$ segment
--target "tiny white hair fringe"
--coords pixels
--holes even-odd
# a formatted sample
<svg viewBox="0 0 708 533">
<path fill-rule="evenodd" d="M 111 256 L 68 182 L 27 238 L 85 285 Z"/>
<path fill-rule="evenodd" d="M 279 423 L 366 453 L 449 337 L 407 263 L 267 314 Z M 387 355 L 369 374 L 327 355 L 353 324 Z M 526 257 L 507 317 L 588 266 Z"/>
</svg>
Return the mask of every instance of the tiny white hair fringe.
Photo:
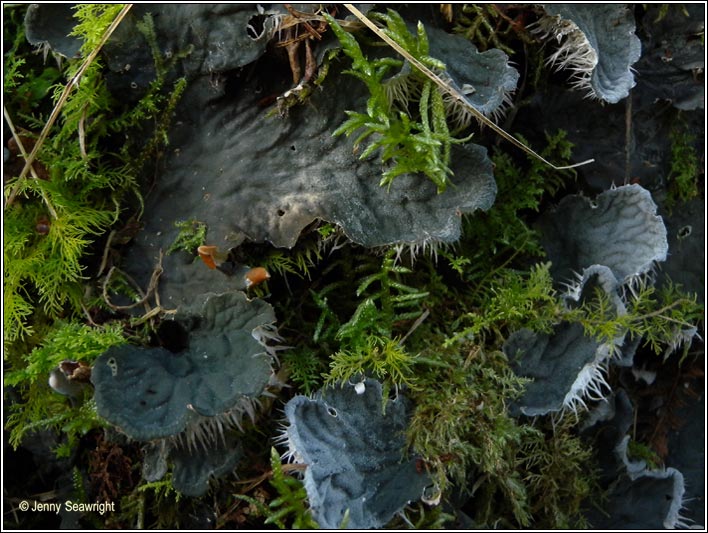
<svg viewBox="0 0 708 533">
<path fill-rule="evenodd" d="M 562 19 L 560 15 L 552 16 L 547 15 L 528 28 L 543 41 L 555 39 L 559 45 L 558 49 L 547 58 L 546 64 L 553 67 L 556 71 L 567 69 L 572 72 L 571 85 L 574 89 L 585 91 L 585 98 L 599 98 L 591 84 L 592 73 L 598 63 L 597 53 L 584 34 L 573 21 Z"/>
</svg>

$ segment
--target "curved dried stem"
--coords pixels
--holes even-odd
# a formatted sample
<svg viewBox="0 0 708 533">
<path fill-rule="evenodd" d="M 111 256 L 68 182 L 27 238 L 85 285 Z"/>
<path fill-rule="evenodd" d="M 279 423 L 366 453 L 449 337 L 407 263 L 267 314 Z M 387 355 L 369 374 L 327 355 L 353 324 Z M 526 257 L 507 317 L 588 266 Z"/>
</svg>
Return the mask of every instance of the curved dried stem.
<svg viewBox="0 0 708 533">
<path fill-rule="evenodd" d="M 161 249 L 159 255 L 158 262 L 154 269 L 146 292 L 143 292 L 135 280 L 126 273 L 114 266 L 110 268 L 103 283 L 102 292 L 105 303 L 113 310 L 129 310 L 141 305 L 144 305 L 147 312 L 151 311 L 148 301 L 153 294 L 157 294 L 157 288 L 159 279 L 163 272 L 162 261 L 164 256 Z M 108 293 L 108 288 L 112 277 L 115 272 L 119 272 L 133 287 L 137 292 L 141 299 L 129 305 L 116 305 L 111 302 Z M 157 306 L 160 307 L 158 301 Z"/>
</svg>

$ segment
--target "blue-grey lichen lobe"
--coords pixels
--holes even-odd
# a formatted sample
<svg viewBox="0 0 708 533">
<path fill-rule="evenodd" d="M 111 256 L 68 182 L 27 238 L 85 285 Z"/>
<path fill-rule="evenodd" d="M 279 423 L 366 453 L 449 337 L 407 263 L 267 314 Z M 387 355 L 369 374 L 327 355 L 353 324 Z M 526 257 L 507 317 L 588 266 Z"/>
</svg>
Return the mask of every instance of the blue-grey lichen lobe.
<svg viewBox="0 0 708 533">
<path fill-rule="evenodd" d="M 526 385 L 524 395 L 512 407 L 513 412 L 534 416 L 559 411 L 563 408 L 565 398 L 584 366 L 596 357 L 598 343 L 585 335 L 582 326 L 578 324 L 560 323 L 551 335 L 534 333 L 530 330 L 524 329 L 514 332 L 506 341 L 503 348 L 516 374 L 534 380 Z"/>
<path fill-rule="evenodd" d="M 572 21 L 582 32 L 597 56 L 598 61 L 590 77 L 590 85 L 595 96 L 610 103 L 616 103 L 626 97 L 635 84 L 631 66 L 641 58 L 641 42 L 635 34 L 635 24 L 633 12 L 624 4 L 545 4 L 544 9 L 551 15 L 560 15 L 563 19 Z"/>
<path fill-rule="evenodd" d="M 126 270 L 145 287 L 161 250 L 169 249 L 177 234 L 174 223 L 189 218 L 207 224 L 209 243 L 226 250 L 248 240 L 271 243 L 280 247 L 293 247 L 301 231 L 315 219 L 336 223 L 351 240 L 368 247 L 402 243 L 415 245 L 436 242 L 455 242 L 460 236 L 461 214 L 491 208 L 496 195 L 491 162 L 484 147 L 472 144 L 452 147 L 452 185 L 441 195 L 424 175 L 399 176 L 388 189 L 379 186 L 383 170 L 378 154 L 361 161 L 351 139 L 331 135 L 346 119 L 345 110 L 365 110 L 367 95 L 365 85 L 342 73 L 340 65 L 332 65 L 323 87 L 315 89 L 306 104 L 291 108 L 287 117 L 279 117 L 273 106 L 265 106 L 262 101 L 284 93 L 290 86 L 271 72 L 264 75 L 256 64 L 248 70 L 227 72 L 224 82 L 215 88 L 211 75 L 193 79 L 175 113 L 174 123 L 169 133 L 170 146 L 154 186 L 146 198 L 144 230 L 136 237 L 125 261 Z M 167 305 L 173 307 L 186 301 L 184 295 L 202 292 L 205 284 L 215 284 L 215 291 L 239 289 L 233 280 L 175 255 L 165 257 L 159 290 Z"/>
<path fill-rule="evenodd" d="M 140 440 L 146 440 L 170 436 L 184 429 L 191 415 L 183 402 L 172 402 L 173 397 L 189 398 L 184 381 L 175 378 L 185 373 L 180 363 L 190 366 L 185 358 L 175 356 L 167 350 L 160 348 L 148 350 L 125 346 L 110 349 L 95 361 L 92 373 L 92 382 L 97 386 L 94 396 L 99 414 L 133 438 Z"/>
<path fill-rule="evenodd" d="M 463 37 L 450 34 L 436 28 L 428 28 L 431 56 L 438 58 L 446 64 L 445 77 L 450 76 L 457 89 L 465 94 L 469 102 L 479 111 L 486 115 L 496 115 L 503 111 L 510 98 L 510 94 L 517 88 L 519 77 L 518 71 L 510 65 L 508 56 L 500 49 L 491 49 L 480 53 L 473 43 Z"/>
<path fill-rule="evenodd" d="M 663 261 L 667 258 L 668 248 L 666 229 L 660 216 L 656 215 L 656 205 L 647 190 L 637 185 L 631 185 L 609 190 L 599 195 L 593 203 L 589 198 L 578 196 L 569 196 L 563 199 L 555 210 L 543 216 L 539 222 L 543 245 L 553 263 L 553 276 L 558 283 L 572 279 L 574 275 L 593 265 L 603 265 L 610 268 L 618 280 L 622 281 L 650 270 L 656 261 Z"/>
<path fill-rule="evenodd" d="M 382 410 L 382 386 L 376 381 L 368 378 L 360 395 L 351 384 L 324 390 L 313 399 L 298 395 L 286 404 L 285 411 L 289 424 L 286 433 L 291 455 L 308 465 L 305 474 L 305 486 L 314 517 L 322 528 L 339 528 L 348 509 L 349 513 L 347 528 L 380 528 L 408 503 L 419 499 L 430 480 L 426 473 L 417 471 L 414 458 L 402 456 L 405 445 L 405 431 L 408 421 L 408 405 L 402 395 L 388 402 L 385 415 Z"/>
<path fill-rule="evenodd" d="M 193 317 L 188 347 L 180 353 L 174 353 L 162 347 L 148 348 L 126 345 L 111 348 L 97 359 L 93 367 L 91 380 L 95 387 L 94 397 L 99 415 L 120 429 L 131 438 L 142 441 L 171 437 L 185 430 L 190 423 L 202 417 L 216 417 L 238 407 L 241 400 L 255 398 L 260 395 L 269 381 L 272 372 L 270 355 L 266 346 L 254 338 L 262 328 L 271 327 L 275 319 L 271 306 L 260 300 L 248 301 L 244 294 L 239 292 L 220 295 L 208 295 L 205 301 L 197 302 L 193 309 L 182 311 L 179 317 L 190 330 L 189 316 Z"/>
<path fill-rule="evenodd" d="M 269 241 L 278 246 L 293 247 L 301 230 L 316 218 L 336 222 L 353 241 L 368 246 L 429 240 L 451 241 L 459 237 L 459 219 L 454 213 L 490 208 L 496 192 L 490 163 L 483 148 L 472 145 L 457 147 L 453 155 L 454 186 L 449 193 L 438 195 L 434 186 L 423 176 L 409 176 L 395 181 L 389 190 L 379 187 L 382 169 L 377 158 L 361 161 L 350 139 L 333 138 L 331 134 L 345 119 L 344 110 L 361 108 L 364 104 L 361 89 L 346 76 L 331 74 L 324 89 L 315 93 L 306 105 L 291 110 L 288 118 L 266 117 L 266 111 L 257 105 L 259 95 L 248 84 L 228 101 L 207 105 L 179 126 L 182 139 L 172 143 L 179 148 L 170 156 L 165 170 L 148 202 L 148 231 L 155 226 L 154 219 L 167 227 L 181 213 L 188 213 L 209 226 L 210 238 L 217 243 L 225 241 L 235 244 L 246 238 L 258 241 Z M 194 87 L 185 97 L 186 102 L 202 99 Z"/>
</svg>

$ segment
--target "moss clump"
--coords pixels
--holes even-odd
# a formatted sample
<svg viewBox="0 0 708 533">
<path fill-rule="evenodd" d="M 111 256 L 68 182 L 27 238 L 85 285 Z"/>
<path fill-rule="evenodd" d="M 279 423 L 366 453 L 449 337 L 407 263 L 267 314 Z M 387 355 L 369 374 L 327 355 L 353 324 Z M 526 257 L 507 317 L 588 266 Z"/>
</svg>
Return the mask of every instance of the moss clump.
<svg viewBox="0 0 708 533">
<path fill-rule="evenodd" d="M 545 424 L 543 430 L 530 433 L 520 449 L 517 459 L 517 468 L 522 471 L 527 489 L 530 510 L 534 518 L 535 528 L 564 529 L 588 528 L 589 526 L 582 513 L 586 500 L 597 488 L 597 473 L 594 464 L 593 449 L 577 435 L 576 422 L 567 416 L 555 425 Z"/>
<path fill-rule="evenodd" d="M 55 76 L 70 81 L 54 85 L 52 90 L 42 88 L 54 68 L 45 69 L 23 38 L 21 8 L 12 8 L 4 29 L 15 37 L 8 57 L 5 88 L 10 90 L 5 112 L 20 153 L 37 152 L 31 169 L 23 171 L 24 157 L 18 156 L 5 183 L 4 242 L 4 329 L 5 357 L 9 365 L 4 384 L 14 387 L 20 399 L 11 405 L 7 424 L 11 442 L 15 448 L 29 432 L 45 429 L 59 430 L 66 436 L 56 453 L 68 457 L 82 435 L 103 425 L 96 415 L 88 386 L 78 398 L 67 399 L 47 387 L 48 376 L 64 360 L 79 361 L 89 366 L 99 353 L 124 342 L 123 324 L 116 321 L 97 327 L 92 319 L 101 314 L 101 322 L 114 317 L 99 296 L 98 278 L 109 255 L 100 251 L 101 238 L 116 224 L 121 224 L 125 209 L 138 216 L 142 205 L 139 178 L 146 160 L 165 144 L 170 117 L 185 85 L 180 81 L 170 93 L 159 79 L 133 109 L 126 112 L 106 87 L 102 59 L 98 56 L 88 62 L 124 5 L 79 5 L 74 8 L 76 23 L 72 34 L 81 39 L 80 59 L 64 61 Z M 55 123 L 48 130 L 44 120 L 53 107 L 58 114 Z M 16 91 L 24 84 L 32 98 L 24 103 Z M 118 146 L 116 139 L 143 139 L 139 145 L 128 141 Z M 73 81 L 83 71 L 79 84 Z M 87 317 L 89 325 L 78 322 Z"/>
<path fill-rule="evenodd" d="M 526 493 L 521 474 L 516 468 L 516 453 L 533 428 L 518 423 L 507 413 L 506 402 L 522 393 L 524 381 L 513 374 L 503 353 L 496 351 L 488 351 L 478 345 L 464 344 L 452 349 L 442 349 L 433 345 L 419 357 L 419 391 L 412 394 L 416 406 L 407 432 L 409 445 L 422 456 L 426 466 L 433 474 L 441 492 L 446 493 L 455 485 L 461 488 L 477 477 L 484 480 L 488 511 L 479 523 L 484 523 L 492 514 L 510 511 L 520 525 L 529 525 L 531 520 Z"/>
<path fill-rule="evenodd" d="M 274 498 L 267 503 L 253 497 L 236 493 L 235 498 L 246 502 L 252 506 L 257 514 L 265 518 L 263 523 L 267 525 L 274 524 L 281 529 L 318 529 L 319 525 L 313 518 L 309 509 L 307 494 L 302 481 L 284 471 L 280 456 L 275 448 L 271 448 L 270 457 L 271 469 L 267 476 L 269 483 L 275 492 Z"/>
<path fill-rule="evenodd" d="M 382 164 L 391 163 L 383 173 L 380 186 L 390 186 L 394 179 L 403 174 L 423 173 L 435 184 L 440 194 L 450 185 L 450 161 L 452 144 L 465 142 L 470 139 L 457 139 L 453 137 L 448 127 L 443 96 L 430 80 L 416 70 L 403 82 L 406 87 L 399 101 L 392 102 L 391 93 L 384 84 L 384 79 L 403 67 L 403 61 L 387 57 L 369 60 L 364 54 L 355 38 L 343 30 L 333 17 L 325 15 L 326 20 L 341 43 L 343 51 L 352 61 L 352 69 L 346 72 L 358 78 L 366 84 L 371 96 L 367 103 L 367 113 L 347 111 L 348 118 L 333 134 L 349 136 L 361 130 L 354 144 L 356 150 L 359 144 L 371 137 L 371 142 L 363 151 L 360 158 L 365 159 L 380 149 Z M 410 33 L 403 18 L 392 9 L 385 14 L 376 14 L 375 18 L 386 25 L 384 32 L 426 66 L 437 71 L 444 71 L 445 64 L 429 56 L 428 40 L 423 24 L 418 23 L 416 36 Z M 419 94 L 416 105 L 411 106 L 414 94 Z M 407 109 L 416 108 L 416 112 L 409 116 Z"/>
<path fill-rule="evenodd" d="M 672 129 L 670 134 L 671 146 L 671 167 L 667 177 L 668 189 L 667 205 L 671 209 L 680 203 L 684 203 L 699 195 L 698 181 L 701 173 L 701 167 L 695 147 L 696 137 L 689 132 L 684 124 L 677 122 Z"/>
<path fill-rule="evenodd" d="M 166 253 L 169 254 L 181 250 L 185 251 L 191 254 L 196 254 L 198 248 L 206 243 L 207 226 L 205 223 L 192 219 L 182 221 L 175 222 L 175 227 L 179 229 L 179 232 L 173 243 L 168 249 Z"/>
<path fill-rule="evenodd" d="M 81 83 L 67 82 L 75 89 L 61 107 L 56 121 L 45 139 L 36 132 L 45 125 L 42 110 L 51 109 L 53 102 L 59 102 L 65 90 L 64 84 L 58 84 L 33 106 L 30 114 L 23 114 L 14 99 L 9 100 L 7 117 L 25 151 L 37 150 L 35 161 L 29 172 L 13 174 L 6 183 L 4 270 L 4 339 L 6 347 L 12 351 L 12 343 L 32 334 L 34 324 L 79 312 L 85 307 L 85 283 L 91 256 L 96 254 L 95 244 L 120 218 L 125 205 L 139 212 L 142 199 L 139 189 L 138 176 L 144 164 L 166 141 L 165 135 L 171 114 L 185 86 L 184 80 L 178 81 L 171 93 L 164 93 L 163 79 L 158 79 L 135 107 L 124 113 L 105 85 L 101 58 L 97 57 L 91 62 L 67 60 L 60 75 L 71 80 L 82 70 Z M 86 59 L 90 56 L 123 6 L 119 5 L 80 5 L 75 8 L 76 25 L 73 34 L 82 39 L 81 55 Z M 26 83 L 37 83 L 35 60 L 29 47 L 16 40 L 8 61 L 10 85 L 22 77 Z M 145 138 L 147 132 L 147 142 L 137 145 L 127 142 L 119 150 L 115 146 L 116 138 Z M 147 121 L 154 121 L 158 126 L 146 130 Z M 22 32 L 21 28 L 11 28 L 19 36 Z"/>
</svg>

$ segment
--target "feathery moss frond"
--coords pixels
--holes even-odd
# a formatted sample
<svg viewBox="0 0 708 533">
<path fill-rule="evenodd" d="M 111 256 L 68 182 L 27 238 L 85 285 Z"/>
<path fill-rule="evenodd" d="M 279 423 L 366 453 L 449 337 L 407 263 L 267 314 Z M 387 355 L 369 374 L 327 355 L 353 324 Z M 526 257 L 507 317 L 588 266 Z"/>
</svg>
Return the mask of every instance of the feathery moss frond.
<svg viewBox="0 0 708 533">
<path fill-rule="evenodd" d="M 324 15 L 342 46 L 342 50 L 352 61 L 352 69 L 345 71 L 361 80 L 366 84 L 370 94 L 365 113 L 346 111 L 349 118 L 333 132 L 335 136 L 344 134 L 348 137 L 361 130 L 354 143 L 355 151 L 366 139 L 373 138 L 359 157 L 364 159 L 379 151 L 382 163 L 386 165 L 379 185 L 389 187 L 395 178 L 404 174 L 424 173 L 436 186 L 438 193 L 444 192 L 450 182 L 451 145 L 469 140 L 454 138 L 449 131 L 442 94 L 432 82 L 415 70 L 404 83 L 415 85 L 414 89 L 407 89 L 398 95 L 406 101 L 396 104 L 388 99 L 397 92 L 388 90 L 383 80 L 392 70 L 402 68 L 403 61 L 387 57 L 369 60 L 364 54 L 355 38 L 344 30 L 332 16 Z M 373 18 L 385 24 L 384 32 L 428 67 L 440 71 L 446 67 L 442 62 L 428 56 L 428 40 L 423 24 L 418 23 L 416 35 L 411 33 L 402 17 L 395 11 L 389 9 L 387 13 L 371 14 Z M 417 112 L 413 116 L 408 112 L 411 94 L 419 94 Z"/>
</svg>

